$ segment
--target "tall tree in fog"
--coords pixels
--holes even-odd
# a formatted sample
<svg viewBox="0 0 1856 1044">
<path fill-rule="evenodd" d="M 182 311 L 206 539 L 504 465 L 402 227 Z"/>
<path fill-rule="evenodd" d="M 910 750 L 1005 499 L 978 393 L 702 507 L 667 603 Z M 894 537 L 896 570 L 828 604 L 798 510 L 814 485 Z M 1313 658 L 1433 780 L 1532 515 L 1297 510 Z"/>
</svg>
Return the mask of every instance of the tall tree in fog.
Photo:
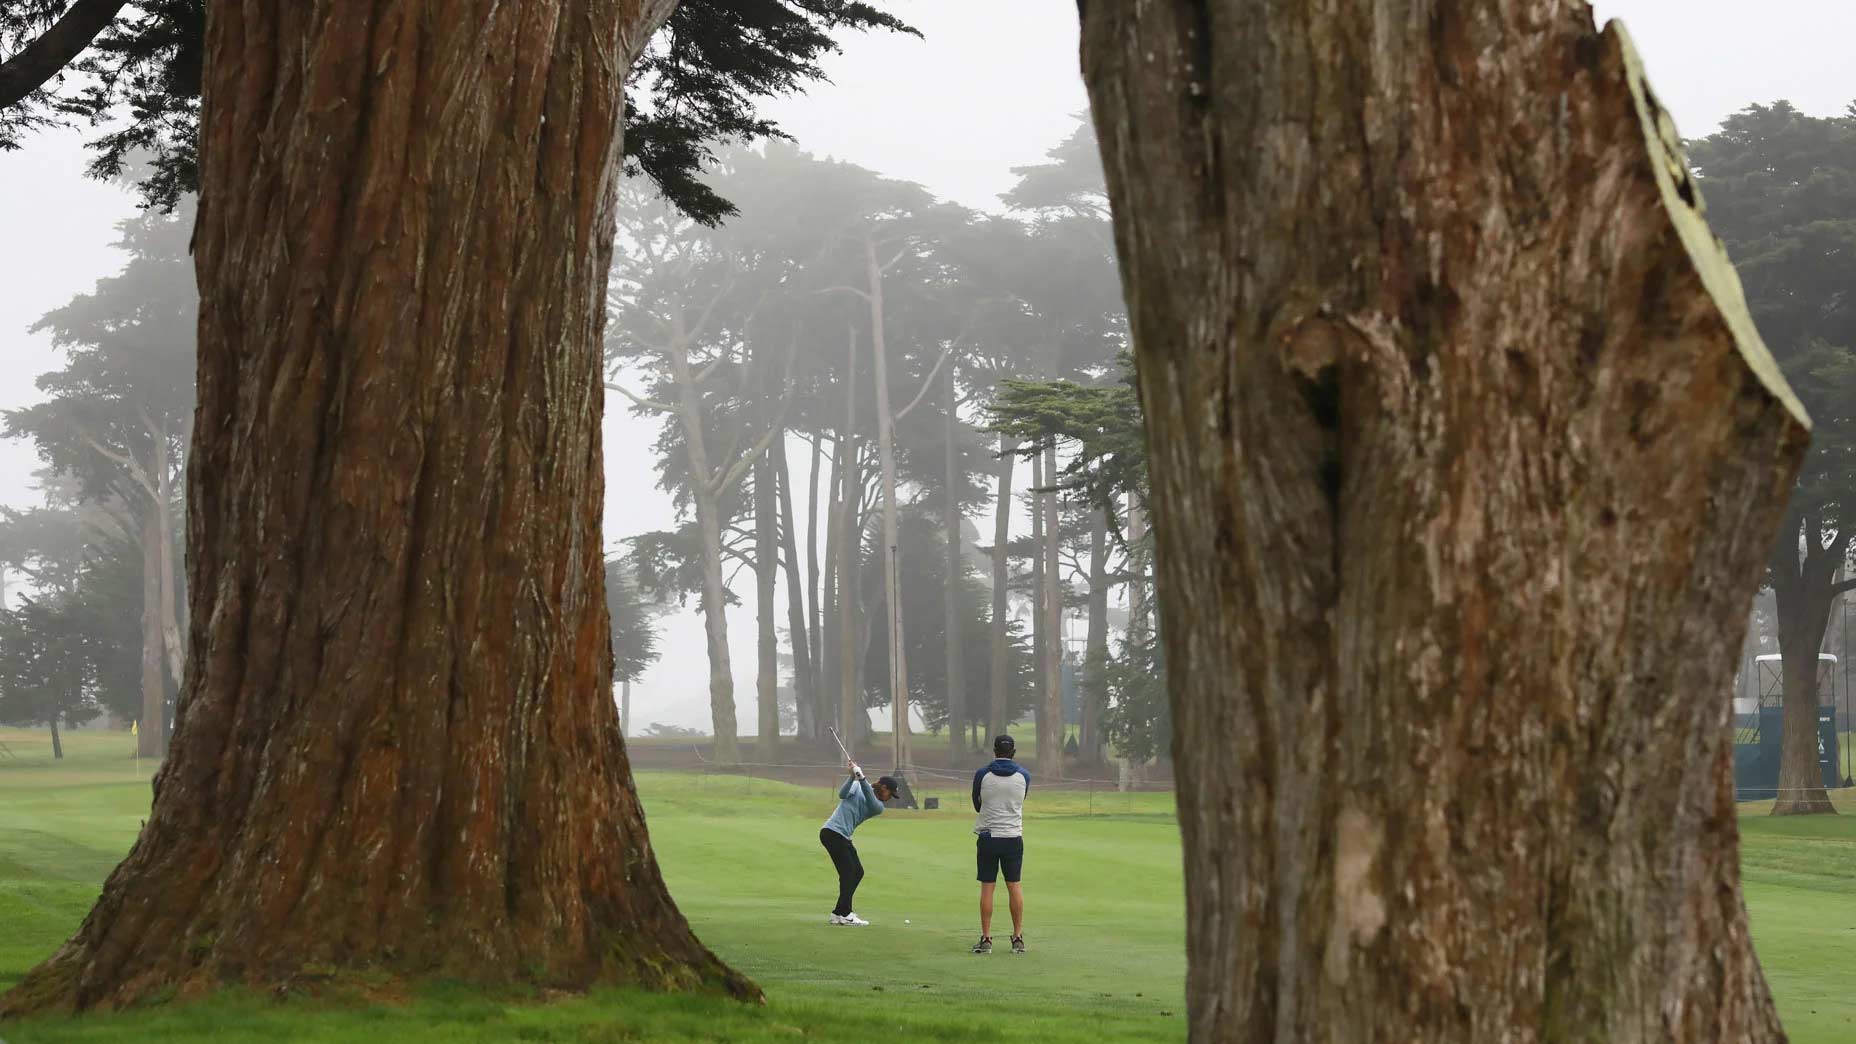
<svg viewBox="0 0 1856 1044">
<path fill-rule="evenodd" d="M 1104 183 L 1090 127 L 1083 124 L 1047 153 L 1047 162 L 1014 169 L 1019 179 L 1002 200 L 1033 219 L 1012 260 L 1000 270 L 1001 285 L 1024 307 L 1035 323 L 1031 372 L 1052 379 L 1082 377 L 1107 371 L 1121 347 L 1125 319 L 1118 289 Z M 1062 773 L 1062 596 L 1058 550 L 1062 521 L 1055 476 L 1059 468 L 1057 438 L 1050 438 L 1031 448 L 1042 456 L 1035 470 L 1045 476 L 1042 487 L 1033 491 L 1039 541 L 1033 602 L 1041 648 L 1044 699 L 1040 708 L 1038 760 L 1043 772 L 1057 779 Z"/>
<path fill-rule="evenodd" d="M 197 424 L 188 475 L 191 630 L 182 715 L 145 829 L 76 936 L 0 1001 L 0 1012 L 112 1005 L 234 982 L 273 985 L 314 966 L 561 986 L 612 980 L 757 992 L 696 941 L 666 892 L 647 841 L 614 711 L 601 542 L 601 340 L 627 75 L 648 56 L 634 95 L 671 100 L 634 109 L 646 168 L 702 214 L 715 202 L 678 185 L 711 135 L 765 133 L 751 105 L 814 76 L 831 28 L 870 23 L 872 10 L 816 0 L 691 4 L 708 20 L 650 46 L 675 0 L 568 0 L 458 4 L 429 19 L 377 0 L 328 6 L 312 18 L 296 5 L 217 6 L 186 52 L 199 57 L 199 132 L 164 157 L 198 174 L 202 203 L 193 242 L 200 293 Z M 188 78 L 151 75 L 116 84 L 160 95 L 133 114 L 143 128 L 188 105 Z M 740 33 L 744 15 L 763 16 L 782 32 Z M 265 40 L 266 61 L 250 61 L 249 40 Z"/>
<path fill-rule="evenodd" d="M 766 293 L 761 270 L 721 232 L 709 228 L 629 192 L 620 228 L 627 254 L 624 273 L 614 278 L 610 295 L 609 356 L 618 364 L 635 363 L 652 382 L 642 396 L 614 382 L 640 412 L 662 414 L 672 420 L 661 447 L 668 450 L 666 484 L 684 496 L 697 528 L 702 581 L 700 597 L 708 649 L 715 760 L 726 765 L 739 760 L 731 657 L 727 634 L 724 534 L 737 514 L 740 488 L 755 468 L 784 430 L 784 410 L 791 397 L 784 364 L 772 370 L 776 379 L 760 387 L 771 360 L 763 352 L 758 365 L 750 342 Z M 764 691 L 761 700 L 772 711 L 773 692 Z"/>
<path fill-rule="evenodd" d="M 1834 812 L 1823 787 L 1817 740 L 1819 656 L 1835 597 L 1856 587 L 1848 572 L 1856 546 L 1856 298 L 1856 107 L 1838 118 L 1811 118 L 1783 102 L 1753 107 L 1729 117 L 1719 131 L 1691 146 L 1712 223 L 1737 266 L 1755 322 L 1813 421 L 1812 443 L 1767 562 L 1767 579 L 1775 594 L 1784 699 L 1782 757 L 1776 813 Z"/>
<path fill-rule="evenodd" d="M 1149 443 L 1162 627 L 1172 698 L 1187 902 L 1189 1032 L 1194 1040 L 1783 1039 L 1741 902 L 1725 701 L 1750 598 L 1809 436 L 1801 411 L 1750 321 L 1738 281 L 1704 220 L 1676 138 L 1619 29 L 1598 33 L 1582 0 L 1504 6 L 1453 0 L 1228 1 L 1082 5 L 1082 61 L 1105 161 Z"/>
<path fill-rule="evenodd" d="M 166 704 L 183 676 L 183 637 L 187 627 L 176 543 L 182 509 L 180 488 L 193 413 L 197 297 L 188 246 L 193 214 L 185 205 L 175 215 L 144 214 L 121 224 L 119 245 L 130 257 L 121 272 L 41 319 L 34 329 L 49 332 L 66 359 L 64 368 L 42 375 L 36 383 L 47 396 L 41 403 L 6 414 L 6 434 L 32 440 L 48 466 L 78 479 L 87 498 L 130 505 L 143 561 L 142 705 L 138 743 L 142 757 L 160 757 L 166 750 Z"/>
</svg>

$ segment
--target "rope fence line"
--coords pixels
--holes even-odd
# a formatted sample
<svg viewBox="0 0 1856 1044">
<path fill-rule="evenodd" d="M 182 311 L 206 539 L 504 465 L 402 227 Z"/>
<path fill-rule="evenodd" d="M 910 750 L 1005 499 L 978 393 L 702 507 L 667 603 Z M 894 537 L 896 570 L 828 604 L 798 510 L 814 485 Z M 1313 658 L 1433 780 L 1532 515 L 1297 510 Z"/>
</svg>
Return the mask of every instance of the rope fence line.
<svg viewBox="0 0 1856 1044">
<path fill-rule="evenodd" d="M 1049 811 L 1049 815 L 1062 816 L 1134 813 L 1133 798 L 1140 794 L 1171 794 L 1175 788 L 1172 781 L 1081 779 L 1065 779 L 1040 784 L 1044 789 L 1086 797 L 1088 803 L 1085 811 Z M 696 770 L 701 787 L 712 775 L 753 781 L 760 770 L 772 782 L 792 782 L 775 776 L 771 772 L 837 773 L 842 769 L 837 762 L 780 763 L 745 761 L 723 764 L 708 760 L 700 750 L 691 748 L 696 760 L 683 771 Z M 930 785 L 964 793 L 972 774 L 943 769 L 914 766 L 911 771 Z M 1123 798 L 1122 808 L 1116 809 L 1113 794 Z M 680 771 L 660 765 L 654 767 L 660 771 Z M 958 803 L 947 807 L 959 808 Z"/>
</svg>

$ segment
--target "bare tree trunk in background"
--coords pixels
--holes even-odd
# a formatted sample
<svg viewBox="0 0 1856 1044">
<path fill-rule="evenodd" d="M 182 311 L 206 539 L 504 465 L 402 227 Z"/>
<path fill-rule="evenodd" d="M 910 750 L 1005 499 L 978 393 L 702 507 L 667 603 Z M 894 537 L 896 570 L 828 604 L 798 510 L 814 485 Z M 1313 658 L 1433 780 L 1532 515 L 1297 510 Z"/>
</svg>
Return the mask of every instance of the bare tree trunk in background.
<svg viewBox="0 0 1856 1044">
<path fill-rule="evenodd" d="M 154 513 L 158 525 L 160 582 L 160 626 L 169 677 L 177 687 L 185 679 L 182 634 L 178 605 L 175 554 L 173 463 L 170 458 L 169 433 L 164 426 L 150 421 L 148 427 L 153 453 L 152 474 L 156 483 Z"/>
<path fill-rule="evenodd" d="M 1832 605 L 1840 591 L 1848 588 L 1836 579 L 1850 542 L 1850 535 L 1841 532 L 1825 547 L 1821 522 L 1815 517 L 1788 513 L 1768 562 L 1778 620 L 1783 712 L 1778 792 L 1773 814 L 1836 814 L 1824 785 L 1818 752 L 1819 662 Z"/>
<path fill-rule="evenodd" d="M 1107 567 L 1109 545 L 1107 513 L 1098 506 L 1092 513 L 1088 617 L 1081 697 L 1081 724 L 1079 748 L 1082 761 L 1090 767 L 1101 764 L 1101 720 L 1107 700 L 1108 628 L 1107 616 L 1109 585 Z"/>
<path fill-rule="evenodd" d="M 1058 473 L 1054 438 L 1043 450 L 1042 485 L 1051 489 L 1038 495 L 1044 516 L 1043 539 L 1039 552 L 1043 557 L 1043 584 L 1044 600 L 1040 611 L 1043 615 L 1045 638 L 1041 668 L 1042 677 L 1045 731 L 1039 732 L 1039 762 L 1041 774 L 1050 779 L 1062 779 L 1065 729 L 1062 701 L 1062 663 L 1064 650 L 1062 628 L 1064 587 L 1060 571 L 1060 551 L 1062 535 L 1061 505 L 1055 489 Z"/>
<path fill-rule="evenodd" d="M 838 528 L 838 547 L 839 697 L 838 726 L 842 740 L 854 753 L 867 727 L 867 716 L 863 710 L 860 682 L 859 562 L 861 557 L 861 524 L 859 513 L 863 485 L 858 461 L 859 449 L 856 434 L 856 331 L 854 326 L 849 328 L 846 390 L 847 418 L 841 468 L 842 490 Z"/>
<path fill-rule="evenodd" d="M 828 486 L 830 493 L 827 515 L 824 555 L 824 574 L 818 610 L 821 687 L 819 701 L 821 721 L 843 732 L 843 723 L 838 714 L 841 688 L 840 677 L 840 588 L 838 568 L 839 556 L 838 544 L 842 510 L 842 470 L 840 464 L 844 443 L 842 438 L 834 439 Z"/>
<path fill-rule="evenodd" d="M 163 632 L 161 561 L 163 550 L 161 542 L 160 505 L 151 501 L 143 509 L 139 538 L 142 560 L 142 594 L 140 683 L 141 703 L 137 745 L 137 756 L 159 761 L 166 753 L 166 702 L 168 693 Z"/>
<path fill-rule="evenodd" d="M 55 713 L 50 717 L 49 726 L 54 760 L 62 760 L 63 754 L 58 718 Z"/>
<path fill-rule="evenodd" d="M 755 565 L 757 624 L 757 730 L 756 757 L 766 763 L 777 764 L 780 736 L 778 696 L 779 672 L 777 637 L 776 585 L 779 566 L 779 551 L 776 478 L 769 450 L 758 455 L 754 463 Z"/>
<path fill-rule="evenodd" d="M 787 575 L 789 641 L 794 661 L 797 736 L 803 740 L 819 738 L 820 732 L 817 722 L 817 681 L 809 635 L 806 595 L 807 587 L 802 578 L 796 544 L 796 527 L 790 487 L 791 479 L 785 440 L 782 436 L 775 439 L 770 450 L 774 455 L 780 502 L 780 542 Z"/>
<path fill-rule="evenodd" d="M 719 495 L 723 491 L 707 451 L 700 395 L 689 360 L 689 343 L 681 313 L 672 315 L 671 341 L 666 353 L 678 395 L 676 410 L 684 433 L 691 479 L 691 498 L 698 524 L 702 558 L 702 609 L 710 677 L 709 686 L 713 735 L 713 761 L 724 766 L 739 762 L 738 731 L 731 653 L 728 638 Z"/>
<path fill-rule="evenodd" d="M 882 270 L 877 259 L 874 241 L 866 235 L 864 242 L 868 303 L 871 323 L 877 414 L 883 526 L 879 558 L 885 581 L 888 686 L 891 703 L 895 772 L 900 776 L 909 775 L 912 762 L 909 723 L 908 681 L 899 571 L 898 481 L 895 462 L 893 426 L 895 417 L 889 395 Z"/>
<path fill-rule="evenodd" d="M 1043 553 L 1045 526 L 1042 494 L 1035 492 L 1045 486 L 1042 452 L 1032 452 L 1031 457 L 1032 472 L 1030 486 L 1027 492 L 1032 525 L 1031 542 L 1031 587 L 1033 674 L 1036 695 L 1032 702 L 1033 727 L 1039 742 L 1037 763 L 1041 775 L 1048 773 L 1047 755 L 1043 749 L 1051 728 L 1047 718 L 1047 704 L 1042 695 L 1046 662 L 1046 644 L 1050 638 L 1047 631 L 1045 557 Z"/>
<path fill-rule="evenodd" d="M 1009 597 L 1010 562 L 1009 549 L 1012 496 L 1012 478 L 1018 444 L 1016 439 L 1002 435 L 1000 439 L 998 486 L 995 498 L 995 538 L 992 551 L 990 697 L 989 732 L 996 737 L 1008 728 L 1010 672 Z"/>
<path fill-rule="evenodd" d="M 316 969 L 567 988 L 607 981 L 757 991 L 697 942 L 662 884 L 633 787 L 614 702 L 601 551 L 601 342 L 624 77 L 672 0 L 543 0 L 449 4 L 443 18 L 417 18 L 395 3 L 360 1 L 308 10 L 296 4 L 215 4 L 206 23 L 200 152 L 202 195 L 194 242 L 201 294 L 197 428 L 189 468 L 190 631 L 184 714 L 140 836 L 74 937 L 0 1001 L 0 1013 L 111 1007 L 233 983 L 271 990 Z"/>
<path fill-rule="evenodd" d="M 1192 1040 L 1775 1041 L 1783 1037 L 1751 945 L 1740 891 L 1725 693 L 1759 569 L 1807 440 L 1801 413 L 1748 319 L 1736 276 L 1701 219 L 1676 137 L 1617 28 L 1598 35 L 1581 0 L 1496 4 L 1458 0 L 1162 0 L 1084 5 L 1081 55 L 1106 168 L 1147 428 L 1187 898 L 1189 1036 Z"/>
<path fill-rule="evenodd" d="M 961 522 L 963 517 L 960 495 L 962 486 L 958 457 L 958 392 L 955 366 L 949 362 L 945 377 L 945 472 L 946 492 L 943 509 L 943 520 L 946 542 L 944 609 L 947 702 L 950 765 L 960 766 L 967 757 L 966 742 L 967 700 L 961 605 L 962 582 L 965 576 L 965 561 L 962 554 Z"/>
<path fill-rule="evenodd" d="M 1129 553 L 1129 612 L 1130 628 L 1143 618 L 1147 609 L 1147 570 L 1139 545 L 1147 537 L 1146 512 L 1137 495 L 1130 492 L 1128 498 L 1126 536 Z"/>
</svg>

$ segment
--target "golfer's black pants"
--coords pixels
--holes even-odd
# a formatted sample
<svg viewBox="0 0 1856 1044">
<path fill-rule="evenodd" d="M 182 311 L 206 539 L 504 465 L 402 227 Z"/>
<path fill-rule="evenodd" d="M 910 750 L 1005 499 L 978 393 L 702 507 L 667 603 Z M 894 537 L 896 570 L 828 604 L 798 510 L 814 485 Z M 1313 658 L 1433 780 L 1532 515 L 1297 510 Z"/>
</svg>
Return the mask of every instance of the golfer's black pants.
<svg viewBox="0 0 1856 1044">
<path fill-rule="evenodd" d="M 828 828 L 821 828 L 820 840 L 830 856 L 839 878 L 839 895 L 833 913 L 838 916 L 844 916 L 853 912 L 853 900 L 854 894 L 864 874 L 860 859 L 851 840 Z"/>
</svg>

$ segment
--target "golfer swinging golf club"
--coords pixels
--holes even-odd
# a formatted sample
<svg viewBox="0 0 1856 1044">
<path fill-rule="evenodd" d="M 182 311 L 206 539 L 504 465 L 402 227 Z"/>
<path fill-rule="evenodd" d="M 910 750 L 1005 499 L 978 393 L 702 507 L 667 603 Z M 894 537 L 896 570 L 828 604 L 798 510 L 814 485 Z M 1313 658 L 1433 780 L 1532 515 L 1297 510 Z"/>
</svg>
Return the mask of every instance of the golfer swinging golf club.
<svg viewBox="0 0 1856 1044">
<path fill-rule="evenodd" d="M 1002 869 L 1005 878 L 1012 924 L 1011 951 L 1022 955 L 1026 950 L 1023 934 L 1023 897 L 1020 882 L 1023 858 L 1022 807 L 1030 785 L 1030 775 L 1014 761 L 1015 742 L 1010 735 L 1000 734 L 994 741 L 995 760 L 980 768 L 973 777 L 972 800 L 976 815 L 974 832 L 977 836 L 978 880 L 980 884 L 981 937 L 971 950 L 976 954 L 992 953 L 991 927 L 996 883 Z"/>
<path fill-rule="evenodd" d="M 884 803 L 898 791 L 895 781 L 889 776 L 880 777 L 873 787 L 855 761 L 850 759 L 847 751 L 847 765 L 850 775 L 838 792 L 839 805 L 820 831 L 820 840 L 830 857 L 839 877 L 839 894 L 829 922 L 835 926 L 866 926 L 870 923 L 854 913 L 852 899 L 864 875 L 863 867 L 851 838 L 857 826 L 866 820 L 883 813 Z"/>
</svg>

